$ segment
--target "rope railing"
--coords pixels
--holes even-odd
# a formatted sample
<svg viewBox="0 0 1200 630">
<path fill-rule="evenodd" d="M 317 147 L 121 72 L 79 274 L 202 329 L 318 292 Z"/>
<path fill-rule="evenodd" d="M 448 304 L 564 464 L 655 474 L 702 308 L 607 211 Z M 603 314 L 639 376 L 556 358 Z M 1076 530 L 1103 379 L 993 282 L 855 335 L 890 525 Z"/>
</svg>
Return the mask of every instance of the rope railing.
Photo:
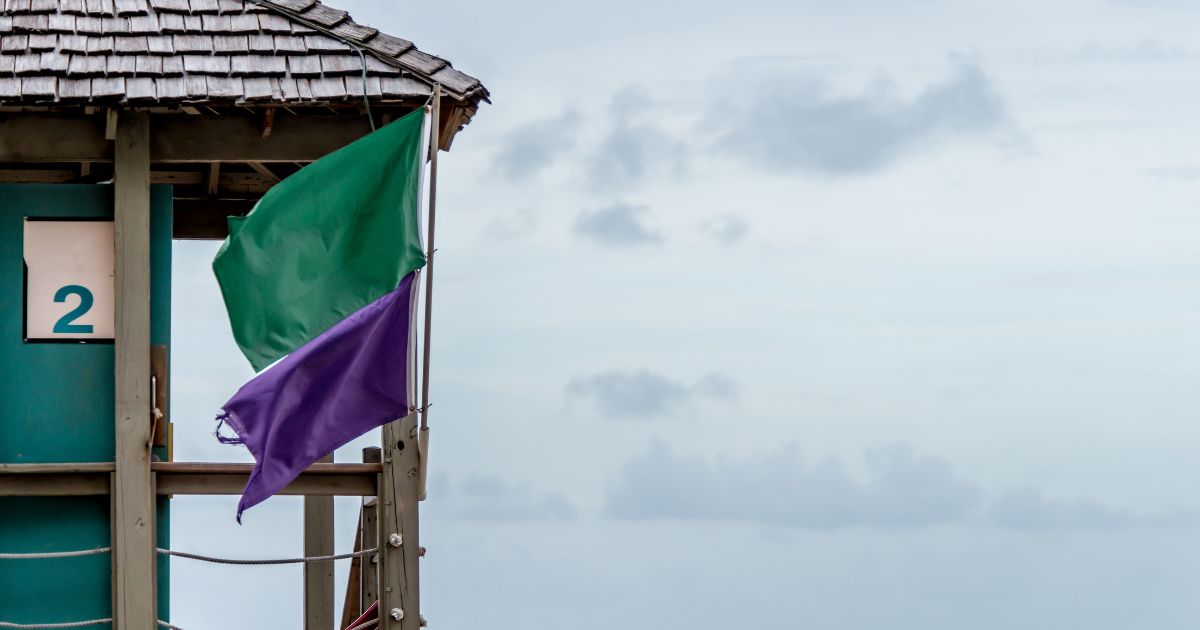
<svg viewBox="0 0 1200 630">
<path fill-rule="evenodd" d="M 342 554 L 278 559 L 228 559 L 158 548 L 157 554 L 211 563 L 229 565 L 278 565 L 326 562 L 366 556 L 377 552 L 376 548 Z M 111 546 L 91 549 L 68 551 L 16 553 L 0 553 L 0 560 L 53 559 L 81 557 L 111 553 Z M 72 622 L 23 624 L 12 622 L 0 621 L 0 629 L 11 630 L 50 630 L 86 627 L 113 623 L 112 617 Z M 183 630 L 179 627 L 158 619 L 157 625 L 168 630 Z M 378 623 L 377 619 L 356 626 L 350 630 L 363 630 Z"/>
</svg>

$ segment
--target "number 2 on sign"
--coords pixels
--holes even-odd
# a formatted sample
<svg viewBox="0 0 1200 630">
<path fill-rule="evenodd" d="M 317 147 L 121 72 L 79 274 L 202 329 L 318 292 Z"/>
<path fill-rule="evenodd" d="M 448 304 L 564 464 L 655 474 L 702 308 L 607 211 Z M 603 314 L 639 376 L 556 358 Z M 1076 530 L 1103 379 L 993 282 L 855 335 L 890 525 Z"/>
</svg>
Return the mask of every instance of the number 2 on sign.
<svg viewBox="0 0 1200 630">
<path fill-rule="evenodd" d="M 79 305 L 59 319 L 53 327 L 53 333 L 62 334 L 93 333 L 93 326 L 73 323 L 89 311 L 93 307 L 94 299 L 91 290 L 79 285 L 68 285 L 58 289 L 53 299 L 57 303 L 64 303 L 69 295 L 77 295 L 80 299 Z"/>
</svg>

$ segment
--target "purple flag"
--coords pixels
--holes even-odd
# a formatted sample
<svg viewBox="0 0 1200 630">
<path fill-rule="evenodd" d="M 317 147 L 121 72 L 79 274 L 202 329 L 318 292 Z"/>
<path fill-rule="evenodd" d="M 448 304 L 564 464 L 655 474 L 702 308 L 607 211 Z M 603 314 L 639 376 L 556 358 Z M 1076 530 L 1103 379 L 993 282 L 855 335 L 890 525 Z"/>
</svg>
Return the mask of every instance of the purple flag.
<svg viewBox="0 0 1200 630">
<path fill-rule="evenodd" d="M 405 276 L 397 288 L 344 319 L 247 382 L 223 407 L 218 420 L 228 424 L 239 437 L 229 438 L 217 434 L 222 443 L 246 445 L 256 462 L 238 506 L 238 522 L 243 511 L 279 492 L 314 462 L 372 429 L 407 415 L 413 407 L 415 350 L 415 271 Z"/>
</svg>

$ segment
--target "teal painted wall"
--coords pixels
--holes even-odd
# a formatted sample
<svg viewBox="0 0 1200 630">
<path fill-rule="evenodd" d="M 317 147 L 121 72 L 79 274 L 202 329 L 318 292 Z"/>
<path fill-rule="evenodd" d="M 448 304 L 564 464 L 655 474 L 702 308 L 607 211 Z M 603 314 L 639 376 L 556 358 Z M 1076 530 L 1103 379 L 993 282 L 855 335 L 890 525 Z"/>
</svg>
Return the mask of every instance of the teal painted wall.
<svg viewBox="0 0 1200 630">
<path fill-rule="evenodd" d="M 114 461 L 114 351 L 113 344 L 25 343 L 22 338 L 22 317 L 24 305 L 23 217 L 112 218 L 112 188 L 106 185 L 0 185 L 0 463 L 109 462 Z M 111 558 L 107 555 L 68 559 L 0 561 L 0 621 L 23 623 L 56 623 L 111 617 Z M 62 551 L 109 546 L 109 497 L 0 498 L 0 552 Z M 151 344 L 170 344 L 171 187 L 151 187 Z M 159 619 L 169 620 L 169 562 L 164 556 L 158 562 Z M 169 548 L 169 505 L 165 497 L 158 500 L 158 545 Z"/>
</svg>

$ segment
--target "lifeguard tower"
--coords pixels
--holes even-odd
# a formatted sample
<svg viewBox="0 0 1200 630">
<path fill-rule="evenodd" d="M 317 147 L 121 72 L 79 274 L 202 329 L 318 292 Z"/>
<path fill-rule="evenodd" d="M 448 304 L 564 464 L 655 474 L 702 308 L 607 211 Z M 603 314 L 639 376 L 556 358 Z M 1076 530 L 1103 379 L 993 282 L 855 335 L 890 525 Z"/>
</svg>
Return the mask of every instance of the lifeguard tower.
<svg viewBox="0 0 1200 630">
<path fill-rule="evenodd" d="M 0 349 L 0 555 L 0 622 L 37 627 L 172 628 L 169 616 L 169 496 L 193 494 L 241 494 L 250 466 L 172 462 L 169 453 L 170 247 L 171 239 L 223 239 L 228 216 L 246 214 L 267 189 L 306 164 L 417 108 L 432 106 L 434 146 L 446 151 L 489 96 L 483 84 L 409 42 L 355 22 L 347 13 L 314 0 L 0 0 Z M 378 600 L 378 628 L 414 630 L 422 625 L 419 603 L 416 417 L 410 416 L 385 427 L 382 446 L 364 454 L 364 462 L 315 464 L 283 493 L 305 495 L 305 556 L 323 558 L 333 554 L 332 496 L 367 496 L 340 629 Z M 333 629 L 334 587 L 329 563 L 305 564 L 305 628 Z"/>
</svg>

